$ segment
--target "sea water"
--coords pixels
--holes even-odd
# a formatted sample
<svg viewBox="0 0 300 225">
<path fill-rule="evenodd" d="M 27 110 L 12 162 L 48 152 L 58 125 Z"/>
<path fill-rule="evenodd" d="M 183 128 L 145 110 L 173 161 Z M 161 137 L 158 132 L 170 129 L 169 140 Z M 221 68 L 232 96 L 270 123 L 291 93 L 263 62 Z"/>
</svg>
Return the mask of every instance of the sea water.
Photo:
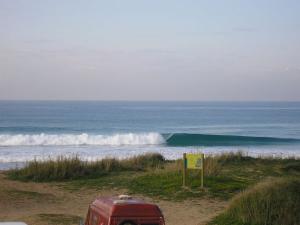
<svg viewBox="0 0 300 225">
<path fill-rule="evenodd" d="M 208 154 L 241 150 L 250 155 L 267 155 L 287 157 L 292 156 L 300 157 L 300 102 L 120 102 L 114 101 L 110 102 L 98 101 L 0 101 L 0 170 L 22 165 L 27 161 L 35 159 L 45 159 L 62 155 L 77 155 L 86 160 L 94 160 L 109 157 L 123 158 L 148 152 L 159 152 L 169 159 L 175 159 L 181 157 L 183 152 L 194 152 L 201 151 Z"/>
</svg>

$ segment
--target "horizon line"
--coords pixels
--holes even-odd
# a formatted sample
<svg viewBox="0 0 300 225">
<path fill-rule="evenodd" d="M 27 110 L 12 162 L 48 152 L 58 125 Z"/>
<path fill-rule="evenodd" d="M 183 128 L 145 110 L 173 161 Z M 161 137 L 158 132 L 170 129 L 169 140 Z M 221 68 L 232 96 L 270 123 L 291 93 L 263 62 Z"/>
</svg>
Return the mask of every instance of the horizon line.
<svg viewBox="0 0 300 225">
<path fill-rule="evenodd" d="M 9 101 L 14 102 L 12 101 L 19 102 L 300 102 L 300 100 L 177 100 L 173 99 L 153 100 L 134 100 L 114 99 L 110 100 L 96 99 L 0 99 L 0 102 Z"/>
</svg>

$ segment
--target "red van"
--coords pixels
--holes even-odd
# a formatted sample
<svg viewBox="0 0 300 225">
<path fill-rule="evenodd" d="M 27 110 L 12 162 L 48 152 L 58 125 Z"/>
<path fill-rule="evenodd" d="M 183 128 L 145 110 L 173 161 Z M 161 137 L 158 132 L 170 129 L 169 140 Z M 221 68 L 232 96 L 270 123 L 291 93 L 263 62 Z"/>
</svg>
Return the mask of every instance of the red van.
<svg viewBox="0 0 300 225">
<path fill-rule="evenodd" d="M 100 197 L 90 204 L 85 223 L 85 225 L 165 225 L 163 215 L 160 209 L 157 205 L 145 202 L 145 201 L 138 199 L 125 195 L 121 195 L 117 197 Z"/>
</svg>

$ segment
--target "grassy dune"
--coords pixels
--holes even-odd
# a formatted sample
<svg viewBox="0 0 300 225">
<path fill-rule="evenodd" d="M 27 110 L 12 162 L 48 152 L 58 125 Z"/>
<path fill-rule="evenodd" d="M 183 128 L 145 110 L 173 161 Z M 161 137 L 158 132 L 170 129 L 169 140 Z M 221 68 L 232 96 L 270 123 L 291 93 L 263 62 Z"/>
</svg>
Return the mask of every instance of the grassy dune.
<svg viewBox="0 0 300 225">
<path fill-rule="evenodd" d="M 295 225 L 300 224 L 300 180 L 293 178 L 272 178 L 259 183 L 253 187 L 239 194 L 233 198 L 229 207 L 226 212 L 216 218 L 211 224 L 218 225 L 225 225 L 229 224 L 242 225 L 262 225 L 266 224 L 279 225 Z"/>
<path fill-rule="evenodd" d="M 44 161 L 39 161 L 35 160 L 27 163 L 24 168 L 11 170 L 7 172 L 9 178 L 17 180 L 42 182 L 57 181 L 67 181 L 66 186 L 73 188 L 80 188 L 84 186 L 88 187 L 99 188 L 110 187 L 125 188 L 134 193 L 139 193 L 155 197 L 159 197 L 167 199 L 180 200 L 197 197 L 205 195 L 227 199 L 231 197 L 250 186 L 268 177 L 300 177 L 300 160 L 292 158 L 287 159 L 275 158 L 253 158 L 240 152 L 236 153 L 228 153 L 215 156 L 209 156 L 205 158 L 204 168 L 205 176 L 205 191 L 200 190 L 200 175 L 198 171 L 188 171 L 188 188 L 182 188 L 182 160 L 169 161 L 164 159 L 162 155 L 155 153 L 151 153 L 121 160 L 112 158 L 108 158 L 92 162 L 82 161 L 78 156 L 66 157 L 61 156 L 55 159 L 51 159 Z"/>
<path fill-rule="evenodd" d="M 144 170 L 148 168 L 154 168 L 163 166 L 165 160 L 162 155 L 153 153 L 142 155 L 122 160 L 117 159 L 113 158 L 107 158 L 100 160 L 91 162 L 85 161 L 80 160 L 77 155 L 68 157 L 60 156 L 54 159 L 49 158 L 48 160 L 42 161 L 34 160 L 27 163 L 25 167 L 20 169 L 16 169 L 8 171 L 8 176 L 13 179 L 27 181 L 47 182 L 48 181 L 63 181 L 75 179 L 83 179 L 101 177 L 106 175 L 112 172 L 131 171 L 140 171 Z"/>
<path fill-rule="evenodd" d="M 129 194 L 138 194 L 166 200 L 177 201 L 206 197 L 232 201 L 228 210 L 214 220 L 211 224 L 220 225 L 227 225 L 231 224 L 240 225 L 244 224 L 253 225 L 277 224 L 286 225 L 300 224 L 295 220 L 299 220 L 294 210 L 299 211 L 300 169 L 300 160 L 293 158 L 253 158 L 239 152 L 206 157 L 204 165 L 205 171 L 204 190 L 200 189 L 200 177 L 198 171 L 188 171 L 188 188 L 182 188 L 182 160 L 168 161 L 162 155 L 152 153 L 122 160 L 110 158 L 92 162 L 81 161 L 77 156 L 71 157 L 61 157 L 44 161 L 36 161 L 28 162 L 24 168 L 7 171 L 8 177 L 16 180 L 41 182 L 56 181 L 65 181 L 60 184 L 69 190 L 78 190 L 82 188 L 99 189 L 109 189 L 116 188 L 128 190 Z"/>
</svg>

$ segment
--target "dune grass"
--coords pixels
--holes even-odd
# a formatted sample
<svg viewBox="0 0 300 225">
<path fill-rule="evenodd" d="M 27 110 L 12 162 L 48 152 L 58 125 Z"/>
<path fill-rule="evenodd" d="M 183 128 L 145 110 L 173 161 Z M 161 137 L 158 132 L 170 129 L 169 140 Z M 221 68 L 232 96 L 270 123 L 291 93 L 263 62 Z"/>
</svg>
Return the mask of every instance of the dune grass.
<svg viewBox="0 0 300 225">
<path fill-rule="evenodd" d="M 111 188 L 122 188 L 133 194 L 142 194 L 163 199 L 176 200 L 183 200 L 189 198 L 197 198 L 205 195 L 224 199 L 228 199 L 252 185 L 268 177 L 288 177 L 286 176 L 300 177 L 300 169 L 299 171 L 300 160 L 292 158 L 285 159 L 277 158 L 256 158 L 250 157 L 242 152 L 228 153 L 205 157 L 204 170 L 205 175 L 204 184 L 205 190 L 200 190 L 200 174 L 198 170 L 188 171 L 187 188 L 182 188 L 182 160 L 167 161 L 162 155 L 155 153 L 151 153 L 121 160 L 110 158 L 92 162 L 81 161 L 77 156 L 69 157 L 61 157 L 44 161 L 36 161 L 28 162 L 24 168 L 8 171 L 8 178 L 26 181 L 46 182 L 51 181 L 71 181 L 64 184 L 67 188 L 74 189 L 79 189 L 83 187 L 96 189 Z"/>
<path fill-rule="evenodd" d="M 9 178 L 25 181 L 45 182 L 54 181 L 63 181 L 59 185 L 71 190 L 85 188 L 97 190 L 109 188 L 126 189 L 128 194 L 141 194 L 150 197 L 175 201 L 200 198 L 204 196 L 225 199 L 233 199 L 227 211 L 213 220 L 210 224 L 217 225 L 294 225 L 299 224 L 299 208 L 300 200 L 299 196 L 300 188 L 300 159 L 292 158 L 260 157 L 256 158 L 250 157 L 242 152 L 205 156 L 204 171 L 205 169 L 204 190 L 200 188 L 200 180 L 199 171 L 195 170 L 188 171 L 187 188 L 182 188 L 182 160 L 165 160 L 161 154 L 151 153 L 121 160 L 110 158 L 89 162 L 80 160 L 78 156 L 68 157 L 60 157 L 43 161 L 35 160 L 27 163 L 24 168 L 11 170 L 7 172 Z"/>
<path fill-rule="evenodd" d="M 150 168 L 158 168 L 162 167 L 165 160 L 162 155 L 154 153 L 149 153 L 147 154 L 141 155 L 121 160 L 113 158 L 107 158 L 100 160 L 90 162 L 81 160 L 77 155 L 68 157 L 66 156 L 60 156 L 54 159 L 50 158 L 47 160 L 42 161 L 34 160 L 27 163 L 25 167 L 8 171 L 8 176 L 13 179 L 27 181 L 47 182 L 48 181 L 62 181 L 76 179 L 83 179 L 99 177 L 106 175 L 112 172 L 133 171 L 141 171 Z"/>
<path fill-rule="evenodd" d="M 228 199 L 252 185 L 269 177 L 287 177 L 289 176 L 300 177 L 300 170 L 295 169 L 300 162 L 300 160 L 291 158 L 290 159 L 270 158 L 252 158 L 240 152 L 238 153 L 229 153 L 213 156 L 206 157 L 204 166 L 205 168 L 204 190 L 200 190 L 200 175 L 199 171 L 195 170 L 188 171 L 187 188 L 182 188 L 182 160 L 170 161 L 164 161 L 162 168 L 145 170 L 141 172 L 131 171 L 111 173 L 107 176 L 93 179 L 81 179 L 70 182 L 66 184 L 66 188 L 79 189 L 83 187 L 96 189 L 109 188 L 116 188 L 127 189 L 130 194 L 140 194 L 163 199 L 180 201 L 190 198 L 198 198 L 204 196 L 221 198 L 222 199 Z"/>
<path fill-rule="evenodd" d="M 218 225 L 271 225 L 296 225 L 300 224 L 300 179 L 292 178 L 272 178 L 259 183 L 253 187 L 235 196 L 226 212 L 216 218 L 211 224 Z"/>
</svg>

